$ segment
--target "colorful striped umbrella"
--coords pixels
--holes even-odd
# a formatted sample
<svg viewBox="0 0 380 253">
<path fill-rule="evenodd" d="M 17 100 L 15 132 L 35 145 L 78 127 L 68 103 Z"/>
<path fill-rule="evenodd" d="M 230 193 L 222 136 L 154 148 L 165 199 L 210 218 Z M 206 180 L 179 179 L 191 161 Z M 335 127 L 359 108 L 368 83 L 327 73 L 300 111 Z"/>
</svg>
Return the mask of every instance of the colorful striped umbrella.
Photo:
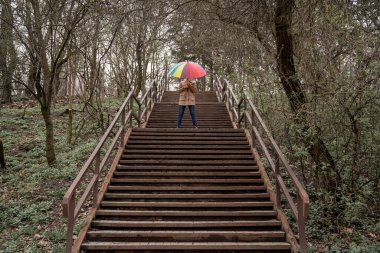
<svg viewBox="0 0 380 253">
<path fill-rule="evenodd" d="M 198 64 L 194 62 L 188 61 L 184 62 L 181 62 L 176 64 L 169 70 L 168 74 L 171 76 L 179 78 L 190 78 L 190 79 L 202 77 L 206 75 L 206 71 Z"/>
</svg>

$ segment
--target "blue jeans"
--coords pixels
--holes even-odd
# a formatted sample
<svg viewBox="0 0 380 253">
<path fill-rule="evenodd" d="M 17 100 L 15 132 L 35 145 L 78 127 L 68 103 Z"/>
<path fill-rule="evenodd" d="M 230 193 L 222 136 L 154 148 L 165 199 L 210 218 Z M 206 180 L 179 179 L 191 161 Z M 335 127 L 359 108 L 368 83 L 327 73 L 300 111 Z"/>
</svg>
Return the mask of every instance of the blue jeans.
<svg viewBox="0 0 380 253">
<path fill-rule="evenodd" d="M 194 127 L 198 127 L 198 124 L 196 119 L 195 106 L 193 105 L 188 105 L 192 121 Z M 180 128 L 181 126 L 182 120 L 186 106 L 180 105 L 179 106 L 178 118 L 177 123 L 177 128 Z"/>
</svg>

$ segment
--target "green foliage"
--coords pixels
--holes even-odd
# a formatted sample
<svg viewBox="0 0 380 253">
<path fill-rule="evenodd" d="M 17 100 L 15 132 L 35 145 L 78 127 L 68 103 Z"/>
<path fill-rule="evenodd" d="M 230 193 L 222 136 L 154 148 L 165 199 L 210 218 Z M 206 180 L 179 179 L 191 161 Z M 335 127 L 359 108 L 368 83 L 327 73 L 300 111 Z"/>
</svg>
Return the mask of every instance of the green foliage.
<svg viewBox="0 0 380 253">
<path fill-rule="evenodd" d="M 64 243 L 66 239 L 66 233 L 65 229 L 61 228 L 55 228 L 52 230 L 47 232 L 45 236 L 50 242 L 55 243 Z"/>
<path fill-rule="evenodd" d="M 373 210 L 380 202 L 380 196 L 375 186 L 380 174 L 379 166 L 380 162 L 378 154 L 380 141 L 379 134 L 379 121 L 378 113 L 373 112 L 377 105 L 365 104 L 366 113 L 356 115 L 360 131 L 360 144 L 355 147 L 352 131 L 346 112 L 341 108 L 340 103 L 344 100 L 344 96 L 348 94 L 355 96 L 355 90 L 347 86 L 345 93 L 337 93 L 334 98 L 325 98 L 321 96 L 311 97 L 311 100 L 319 102 L 316 110 L 310 103 L 304 107 L 307 112 L 309 127 L 307 131 L 295 123 L 288 107 L 287 102 L 279 88 L 268 85 L 256 87 L 251 96 L 277 142 L 295 167 L 296 172 L 301 180 L 303 180 L 310 198 L 310 212 L 306 228 L 307 236 L 310 243 L 310 252 L 326 252 L 331 249 L 337 252 L 375 252 L 378 248 L 379 228 L 380 224 L 378 215 Z M 337 171 L 330 171 L 324 164 L 317 170 L 309 154 L 308 143 L 304 143 L 304 139 L 314 136 L 321 136 L 336 162 Z M 328 191 L 319 185 L 328 174 L 338 182 L 334 191 Z M 289 210 L 285 210 L 292 227 L 297 227 Z M 366 94 L 367 98 L 379 97 L 379 93 L 369 90 Z M 356 157 L 354 152 L 360 152 Z M 322 249 L 320 245 L 326 246 Z M 267 162 L 263 163 L 268 167 Z"/>
<path fill-rule="evenodd" d="M 374 239 L 380 232 L 380 222 L 376 216 L 372 215 L 370 210 L 367 205 L 360 200 L 353 201 L 352 198 L 342 196 L 339 202 L 330 194 L 326 192 L 322 193 L 317 193 L 310 187 L 307 188 L 308 192 L 312 200 L 310 208 L 309 217 L 307 223 L 307 235 L 310 241 L 316 241 L 325 245 L 329 252 L 377 252 L 380 246 Z M 332 216 L 338 217 L 332 223 L 331 219 Z"/>
<path fill-rule="evenodd" d="M 355 243 L 350 243 L 348 247 L 349 248 L 342 248 L 337 246 L 333 246 L 330 250 L 327 251 L 330 253 L 378 253 L 380 250 L 380 244 L 374 245 L 366 244 L 362 245 L 358 245 Z"/>
<path fill-rule="evenodd" d="M 0 137 L 4 144 L 7 167 L 7 171 L 0 171 L 0 220 L 0 252 L 4 253 L 25 252 L 64 252 L 65 238 L 65 221 L 62 217 L 61 210 L 62 197 L 82 166 L 85 160 L 95 147 L 99 136 L 88 130 L 98 127 L 97 122 L 90 118 L 86 118 L 86 123 L 80 138 L 74 145 L 67 145 L 66 140 L 67 115 L 61 114 L 65 109 L 64 105 L 56 104 L 53 110 L 57 162 L 51 167 L 46 164 L 44 147 L 45 135 L 44 125 L 38 106 L 28 108 L 24 111 L 16 108 L 0 108 Z M 104 104 L 108 111 L 115 111 L 121 103 L 116 99 L 108 99 Z M 77 112 L 73 117 L 78 120 L 87 115 Z M 76 233 L 83 226 L 83 222 L 79 222 L 76 226 Z M 79 110 L 82 105 L 73 105 Z M 97 133 L 102 131 L 98 129 Z"/>
<path fill-rule="evenodd" d="M 34 224 L 35 226 L 40 225 L 47 224 L 54 219 L 50 215 L 49 217 L 48 211 L 53 203 L 44 201 L 43 202 L 24 204 L 26 205 L 18 205 L 14 203 L 0 203 L 0 222 L 1 220 L 0 232 L 8 228 L 13 227 L 17 227 L 27 223 L 30 224 Z"/>
<path fill-rule="evenodd" d="M 52 253 L 64 253 L 65 252 L 65 248 L 62 246 L 54 246 L 52 249 Z"/>
</svg>

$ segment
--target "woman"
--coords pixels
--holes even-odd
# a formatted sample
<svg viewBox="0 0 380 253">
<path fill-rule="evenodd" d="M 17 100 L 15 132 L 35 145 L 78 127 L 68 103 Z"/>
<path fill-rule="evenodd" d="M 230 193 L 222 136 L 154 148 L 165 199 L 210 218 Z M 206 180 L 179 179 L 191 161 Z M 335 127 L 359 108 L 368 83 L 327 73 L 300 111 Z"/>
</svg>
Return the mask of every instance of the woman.
<svg viewBox="0 0 380 253">
<path fill-rule="evenodd" d="M 179 85 L 177 90 L 180 92 L 179 99 L 179 108 L 177 124 L 177 128 L 180 128 L 181 126 L 183 116 L 186 106 L 188 106 L 192 120 L 193 126 L 198 129 L 198 124 L 196 119 L 195 108 L 195 96 L 194 94 L 196 90 L 194 84 L 191 79 L 186 79 L 182 81 L 181 81 Z"/>
</svg>

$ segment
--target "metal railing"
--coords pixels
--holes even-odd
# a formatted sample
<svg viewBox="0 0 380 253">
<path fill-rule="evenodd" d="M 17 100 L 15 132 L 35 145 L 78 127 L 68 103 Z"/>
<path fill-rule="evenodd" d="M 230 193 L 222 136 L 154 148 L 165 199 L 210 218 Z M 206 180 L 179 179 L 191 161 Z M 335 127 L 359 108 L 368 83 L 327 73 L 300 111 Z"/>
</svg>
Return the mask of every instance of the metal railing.
<svg viewBox="0 0 380 253">
<path fill-rule="evenodd" d="M 64 196 L 62 205 L 64 218 L 67 218 L 66 249 L 66 253 L 71 253 L 74 245 L 73 240 L 74 226 L 81 211 L 83 206 L 92 194 L 92 207 L 96 208 L 98 204 L 99 179 L 100 175 L 117 143 L 119 140 L 119 148 L 125 148 L 124 138 L 126 133 L 126 127 L 129 122 L 131 128 L 133 124 L 132 120 L 136 120 L 139 127 L 147 118 L 149 113 L 152 109 L 155 102 L 160 101 L 166 86 L 165 80 L 162 76 L 158 82 L 154 81 L 140 101 L 133 93 L 133 90 L 129 93 L 109 126 L 101 138 L 98 144 L 85 163 Z M 90 181 L 76 203 L 77 196 L 77 192 L 81 184 L 91 171 L 90 167 L 94 165 L 94 170 L 90 176 Z M 101 153 L 106 146 L 106 142 L 110 140 L 113 132 L 116 130 L 118 121 L 120 121 L 120 125 L 101 161 Z M 138 104 L 136 107 L 134 103 Z"/>
<path fill-rule="evenodd" d="M 309 199 L 308 195 L 301 184 L 285 156 L 273 138 L 255 106 L 246 91 L 244 91 L 240 99 L 237 98 L 227 80 L 222 81 L 217 77 L 214 82 L 214 88 L 220 102 L 225 102 L 228 110 L 232 116 L 233 120 L 239 128 L 243 127 L 250 130 L 250 134 L 252 139 L 252 143 L 255 144 L 255 138 L 258 142 L 258 145 L 262 150 L 267 160 L 272 171 L 273 178 L 271 179 L 275 181 L 276 189 L 276 205 L 281 209 L 281 196 L 283 195 L 297 222 L 299 239 L 300 252 L 306 253 L 307 249 L 305 231 L 305 221 L 308 215 Z M 281 175 L 281 172 L 286 172 L 297 192 L 297 197 L 296 204 Z M 258 129 L 260 128 L 267 139 L 269 140 L 272 147 L 271 154 L 268 150 Z M 280 171 L 283 166 L 284 171 Z"/>
</svg>

